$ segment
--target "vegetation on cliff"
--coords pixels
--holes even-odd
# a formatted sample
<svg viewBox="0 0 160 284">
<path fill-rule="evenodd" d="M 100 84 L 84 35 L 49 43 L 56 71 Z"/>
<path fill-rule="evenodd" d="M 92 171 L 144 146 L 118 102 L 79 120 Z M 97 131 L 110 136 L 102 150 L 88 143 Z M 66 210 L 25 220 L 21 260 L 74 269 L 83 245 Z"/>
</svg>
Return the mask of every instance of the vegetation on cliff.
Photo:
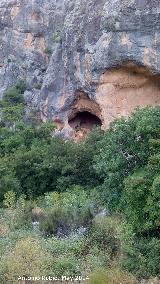
<svg viewBox="0 0 160 284">
<path fill-rule="evenodd" d="M 152 107 L 138 110 L 128 119 L 123 118 L 115 121 L 105 133 L 99 129 L 95 129 L 86 140 L 78 144 L 71 141 L 66 141 L 53 135 L 55 127 L 52 123 L 40 124 L 35 119 L 26 124 L 23 120 L 24 114 L 24 103 L 22 95 L 24 85 L 22 83 L 7 91 L 1 103 L 0 142 L 0 198 L 1 205 L 0 220 L 0 253 L 1 257 L 0 274 L 1 283 L 18 283 L 18 277 L 24 275 L 29 276 L 52 275 L 57 276 L 90 275 L 89 283 L 106 283 L 104 279 L 108 279 L 108 283 L 136 283 L 135 278 L 139 279 L 160 276 L 160 209 L 159 205 L 160 201 L 160 107 Z M 27 263 L 31 263 L 30 270 Z M 131 272 L 135 277 L 131 276 Z"/>
</svg>

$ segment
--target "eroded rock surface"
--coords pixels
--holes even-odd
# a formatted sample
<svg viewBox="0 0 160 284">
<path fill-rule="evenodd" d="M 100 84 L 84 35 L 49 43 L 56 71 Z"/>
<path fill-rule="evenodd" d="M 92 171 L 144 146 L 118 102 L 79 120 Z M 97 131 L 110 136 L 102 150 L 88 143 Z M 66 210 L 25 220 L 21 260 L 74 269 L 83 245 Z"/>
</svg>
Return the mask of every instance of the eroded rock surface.
<svg viewBox="0 0 160 284">
<path fill-rule="evenodd" d="M 28 89 L 25 93 L 26 102 L 33 107 L 41 110 L 41 119 L 45 121 L 50 119 L 56 122 L 60 128 L 64 128 L 64 133 L 69 136 L 73 134 L 73 128 L 68 124 L 71 115 L 87 110 L 101 120 L 103 128 L 107 128 L 112 120 L 123 115 L 127 116 L 138 106 L 155 105 L 160 104 L 160 86 L 159 82 L 160 64 L 160 2 L 156 0 L 114 0 L 110 1 L 101 0 L 6 0 L 0 2 L 0 95 L 2 96 L 7 87 L 15 84 L 18 79 L 22 78 L 27 81 Z M 80 92 L 86 95 L 86 100 L 81 109 L 78 100 Z"/>
</svg>

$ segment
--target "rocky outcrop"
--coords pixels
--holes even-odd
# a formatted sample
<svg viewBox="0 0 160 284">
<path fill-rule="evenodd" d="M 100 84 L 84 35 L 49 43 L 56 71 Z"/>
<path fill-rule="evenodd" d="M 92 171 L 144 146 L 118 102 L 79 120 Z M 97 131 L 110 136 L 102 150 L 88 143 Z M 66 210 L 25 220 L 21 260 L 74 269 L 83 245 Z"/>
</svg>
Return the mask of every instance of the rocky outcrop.
<svg viewBox="0 0 160 284">
<path fill-rule="evenodd" d="M 155 105 L 160 104 L 160 86 L 159 82 L 160 64 L 160 2 L 156 0 L 114 0 L 110 1 L 102 0 L 17 0 L 5 0 L 0 3 L 0 88 L 1 97 L 6 88 L 14 84 L 20 78 L 26 79 L 28 88 L 25 93 L 26 103 L 41 110 L 41 119 L 45 121 L 50 119 L 59 124 L 68 137 L 76 131 L 68 122 L 71 118 L 76 118 L 79 112 L 88 112 L 100 119 L 103 128 L 107 128 L 112 120 L 123 115 L 127 116 L 138 106 Z M 84 94 L 85 100 L 81 106 L 82 98 L 79 93 Z"/>
<path fill-rule="evenodd" d="M 3 93 L 9 86 L 13 86 L 20 79 L 27 81 L 27 90 L 24 95 L 25 95 L 26 103 L 38 109 L 40 102 L 40 97 L 41 89 L 49 63 L 49 59 L 51 55 L 57 47 L 57 43 L 54 40 L 54 35 L 59 29 L 61 32 L 63 25 L 63 20 L 64 16 L 63 9 L 64 1 L 48 0 L 1 0 L 0 3 L 0 97 L 2 97 Z"/>
</svg>

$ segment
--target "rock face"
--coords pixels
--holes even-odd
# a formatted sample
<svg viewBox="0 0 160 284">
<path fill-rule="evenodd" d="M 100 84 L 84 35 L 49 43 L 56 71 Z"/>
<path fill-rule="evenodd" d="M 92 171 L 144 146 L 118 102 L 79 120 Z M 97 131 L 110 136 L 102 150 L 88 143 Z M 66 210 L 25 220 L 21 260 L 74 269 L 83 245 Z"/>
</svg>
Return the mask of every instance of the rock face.
<svg viewBox="0 0 160 284">
<path fill-rule="evenodd" d="M 27 81 L 27 90 L 24 94 L 27 104 L 41 111 L 41 117 L 43 121 L 50 119 L 56 122 L 58 127 L 63 129 L 66 136 L 74 135 L 77 125 L 69 123 L 73 120 L 80 124 L 86 119 L 87 125 L 91 125 L 89 114 L 95 115 L 101 122 L 103 128 L 107 128 L 112 120 L 121 116 L 127 116 L 138 106 L 155 105 L 160 104 L 160 85 L 159 81 L 160 65 L 160 0 L 90 0 L 86 1 L 82 0 L 1 0 L 0 7 L 0 96 L 2 96 L 7 87 L 14 85 L 21 78 Z M 79 111 L 81 115 L 83 121 L 79 121 Z"/>
<path fill-rule="evenodd" d="M 0 3 L 0 97 L 2 97 L 3 93 L 9 86 L 13 86 L 20 79 L 26 80 L 28 87 L 25 93 L 26 103 L 38 109 L 40 104 L 41 90 L 42 85 L 45 79 L 45 75 L 48 67 L 51 53 L 57 48 L 58 30 L 62 32 L 64 15 L 64 1 L 48 0 L 1 0 Z"/>
</svg>

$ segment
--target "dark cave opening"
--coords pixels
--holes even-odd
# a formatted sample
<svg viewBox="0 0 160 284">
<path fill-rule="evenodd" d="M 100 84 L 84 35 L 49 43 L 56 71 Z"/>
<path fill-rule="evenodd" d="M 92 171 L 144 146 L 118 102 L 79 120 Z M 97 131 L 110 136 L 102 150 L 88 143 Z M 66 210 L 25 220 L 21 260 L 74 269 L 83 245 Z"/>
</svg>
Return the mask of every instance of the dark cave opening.
<svg viewBox="0 0 160 284">
<path fill-rule="evenodd" d="M 102 126 L 102 122 L 101 119 L 97 116 L 87 111 L 84 111 L 76 113 L 76 115 L 68 121 L 69 125 L 74 129 L 78 131 L 78 130 L 82 129 L 91 130 L 95 127 L 99 126 L 100 127 Z"/>
</svg>

